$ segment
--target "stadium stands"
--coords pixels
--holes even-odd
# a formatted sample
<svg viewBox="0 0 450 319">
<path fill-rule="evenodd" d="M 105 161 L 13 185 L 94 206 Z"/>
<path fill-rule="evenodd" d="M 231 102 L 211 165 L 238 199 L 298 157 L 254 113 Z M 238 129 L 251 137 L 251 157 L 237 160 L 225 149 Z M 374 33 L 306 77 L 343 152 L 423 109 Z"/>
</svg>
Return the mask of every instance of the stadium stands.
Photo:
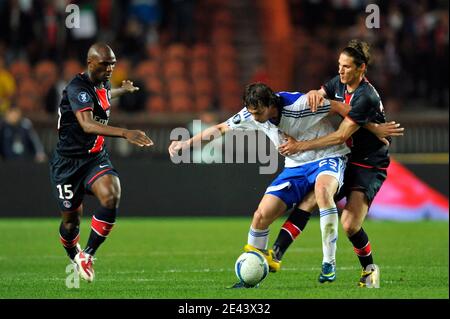
<svg viewBox="0 0 450 319">
<path fill-rule="evenodd" d="M 336 70 L 336 50 L 351 37 L 359 37 L 371 41 L 377 62 L 370 70 L 370 79 L 383 93 L 386 108 L 392 113 L 406 107 L 426 105 L 441 109 L 448 108 L 448 76 L 441 76 L 448 73 L 448 2 L 439 1 L 377 2 L 387 16 L 381 21 L 384 32 L 378 32 L 366 28 L 364 7 L 360 1 L 325 1 L 320 6 L 314 1 L 258 1 L 242 0 L 156 1 L 143 12 L 132 1 L 113 2 L 106 0 L 89 9 L 99 18 L 91 26 L 96 33 L 92 41 L 105 41 L 111 44 L 119 59 L 112 80 L 116 87 L 126 78 L 141 82 L 146 101 L 141 109 L 145 112 L 195 112 L 213 110 L 227 114 L 239 110 L 242 88 L 248 81 L 262 79 L 272 84 L 276 90 L 305 90 L 317 87 Z M 85 68 L 86 40 L 80 37 L 86 30 L 74 32 L 62 28 L 56 34 L 52 24 L 45 22 L 51 18 L 62 25 L 65 15 L 64 8 L 50 1 L 44 11 L 36 2 L 30 7 L 19 1 L 12 6 L 4 1 L 0 6 L 2 32 L 0 36 L 0 53 L 3 58 L 3 67 L 14 79 L 16 88 L 9 102 L 15 103 L 26 112 L 55 114 L 55 93 L 58 97 L 65 83 Z M 262 43 L 260 55 L 264 61 L 249 63 L 248 57 L 259 56 L 250 54 L 245 41 L 246 26 L 256 26 L 258 34 L 253 34 L 251 40 Z M 12 20 L 13 12 L 21 13 L 19 23 L 34 24 L 34 28 L 27 33 Z M 441 72 L 427 72 L 438 68 Z M 244 6 L 248 12 L 239 12 Z"/>
</svg>

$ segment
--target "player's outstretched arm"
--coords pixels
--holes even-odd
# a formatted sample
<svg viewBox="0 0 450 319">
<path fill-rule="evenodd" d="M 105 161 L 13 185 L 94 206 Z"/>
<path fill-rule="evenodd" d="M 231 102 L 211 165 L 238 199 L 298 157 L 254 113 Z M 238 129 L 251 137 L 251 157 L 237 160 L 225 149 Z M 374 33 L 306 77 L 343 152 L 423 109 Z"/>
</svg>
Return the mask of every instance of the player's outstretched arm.
<svg viewBox="0 0 450 319">
<path fill-rule="evenodd" d="M 144 146 L 149 146 L 153 145 L 153 141 L 142 131 L 138 130 L 130 130 L 122 128 L 105 125 L 98 122 L 93 119 L 93 115 L 91 111 L 87 111 L 79 112 L 79 111 L 75 113 L 78 121 L 84 132 L 88 134 L 93 134 L 114 137 L 123 137 L 129 142 L 136 145 L 143 147 Z"/>
<path fill-rule="evenodd" d="M 208 128 L 197 134 L 188 140 L 184 141 L 172 141 L 168 149 L 170 156 L 172 157 L 178 153 L 178 151 L 190 148 L 193 145 L 201 145 L 204 143 L 209 142 L 216 138 L 221 136 L 230 129 L 226 122 L 221 123 Z"/>
<path fill-rule="evenodd" d="M 119 88 L 111 89 L 111 98 L 115 98 L 127 93 L 134 93 L 134 92 L 139 90 L 139 87 L 134 86 L 133 82 L 129 80 L 125 80 L 123 81 L 122 82 L 122 86 Z"/>
</svg>

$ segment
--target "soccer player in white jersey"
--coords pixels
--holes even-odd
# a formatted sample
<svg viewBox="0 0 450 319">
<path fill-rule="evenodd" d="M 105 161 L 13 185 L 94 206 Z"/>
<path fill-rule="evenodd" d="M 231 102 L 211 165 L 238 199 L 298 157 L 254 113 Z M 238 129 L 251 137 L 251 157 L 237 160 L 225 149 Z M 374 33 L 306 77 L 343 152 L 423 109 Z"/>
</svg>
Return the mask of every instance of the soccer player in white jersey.
<svg viewBox="0 0 450 319">
<path fill-rule="evenodd" d="M 248 235 L 248 243 L 244 246 L 244 251 L 258 251 L 265 256 L 269 264 L 270 271 L 274 272 L 280 269 L 280 262 L 275 259 L 272 249 L 268 250 L 269 226 L 274 220 L 288 210 L 296 207 L 310 191 L 314 190 L 317 203 L 320 210 L 320 225 L 322 233 L 323 259 L 321 276 L 324 275 L 325 281 L 333 281 L 335 276 L 335 265 L 336 243 L 338 235 L 338 213 L 333 197 L 343 183 L 343 177 L 346 161 L 346 155 L 349 151 L 345 144 L 341 144 L 316 150 L 294 154 L 285 154 L 285 168 L 271 184 L 267 189 L 254 215 Z M 297 92 L 280 92 L 275 94 L 268 86 L 262 83 L 255 83 L 247 86 L 243 97 L 244 107 L 241 111 L 226 121 L 205 130 L 186 141 L 173 141 L 169 147 L 169 152 L 172 157 L 179 151 L 190 147 L 199 143 L 212 133 L 218 131 L 222 134 L 229 130 L 262 130 L 277 148 L 296 140 L 307 140 L 320 137 L 334 132 L 334 128 L 325 116 L 333 112 L 345 116 L 350 110 L 348 106 L 340 102 L 325 100 L 320 110 L 314 113 L 310 111 L 307 101 L 307 96 Z M 243 287 L 243 283 L 237 283 L 235 287 Z"/>
</svg>

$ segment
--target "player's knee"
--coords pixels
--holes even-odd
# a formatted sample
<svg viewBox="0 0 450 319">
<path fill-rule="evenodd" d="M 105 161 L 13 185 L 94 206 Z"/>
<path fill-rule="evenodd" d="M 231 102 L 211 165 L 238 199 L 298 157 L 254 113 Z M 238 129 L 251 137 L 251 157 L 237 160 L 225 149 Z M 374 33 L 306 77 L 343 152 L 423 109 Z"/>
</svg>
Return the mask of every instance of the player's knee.
<svg viewBox="0 0 450 319">
<path fill-rule="evenodd" d="M 350 219 L 348 219 L 341 222 L 342 226 L 343 229 L 348 237 L 352 236 L 354 234 L 359 230 L 360 226 L 352 220 Z"/>
<path fill-rule="evenodd" d="M 100 200 L 102 206 L 107 207 L 105 208 L 113 209 L 118 207 L 120 200 L 120 193 L 114 192 L 109 192 L 108 194 L 104 194 Z"/>
<path fill-rule="evenodd" d="M 119 180 L 116 176 L 110 175 L 106 175 L 101 177 L 98 181 L 94 183 L 93 188 L 92 187 L 94 193 L 100 202 L 101 206 L 108 208 L 113 209 L 118 207 L 121 195 L 121 189 Z"/>
<path fill-rule="evenodd" d="M 119 204 L 121 195 L 120 188 L 116 187 L 113 187 L 111 184 L 111 187 L 108 187 L 104 189 L 103 190 L 99 195 L 99 200 L 102 206 L 111 209 L 117 208 Z"/>
<path fill-rule="evenodd" d="M 266 211 L 263 209 L 259 208 L 254 212 L 253 225 L 254 225 L 259 229 L 264 229 L 268 227 L 268 215 Z"/>
<path fill-rule="evenodd" d="M 323 206 L 330 207 L 334 205 L 334 201 L 333 194 L 334 190 L 331 190 L 329 186 L 324 184 L 317 184 L 315 188 L 315 194 L 317 202 L 319 206 Z"/>
<path fill-rule="evenodd" d="M 254 212 L 253 219 L 254 223 L 258 224 L 262 224 L 261 223 L 263 219 L 263 216 L 260 210 L 258 209 Z"/>
</svg>

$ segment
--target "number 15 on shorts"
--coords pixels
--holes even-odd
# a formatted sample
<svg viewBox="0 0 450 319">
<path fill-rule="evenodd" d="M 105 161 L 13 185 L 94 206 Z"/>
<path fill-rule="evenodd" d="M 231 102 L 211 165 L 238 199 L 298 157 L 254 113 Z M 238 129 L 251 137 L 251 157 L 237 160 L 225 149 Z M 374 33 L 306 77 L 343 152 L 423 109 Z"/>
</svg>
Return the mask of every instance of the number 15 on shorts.
<svg viewBox="0 0 450 319">
<path fill-rule="evenodd" d="M 74 195 L 72 189 L 71 191 L 72 186 L 71 184 L 61 185 L 60 184 L 56 186 L 58 190 L 60 199 L 64 199 L 68 200 L 73 198 Z"/>
</svg>

